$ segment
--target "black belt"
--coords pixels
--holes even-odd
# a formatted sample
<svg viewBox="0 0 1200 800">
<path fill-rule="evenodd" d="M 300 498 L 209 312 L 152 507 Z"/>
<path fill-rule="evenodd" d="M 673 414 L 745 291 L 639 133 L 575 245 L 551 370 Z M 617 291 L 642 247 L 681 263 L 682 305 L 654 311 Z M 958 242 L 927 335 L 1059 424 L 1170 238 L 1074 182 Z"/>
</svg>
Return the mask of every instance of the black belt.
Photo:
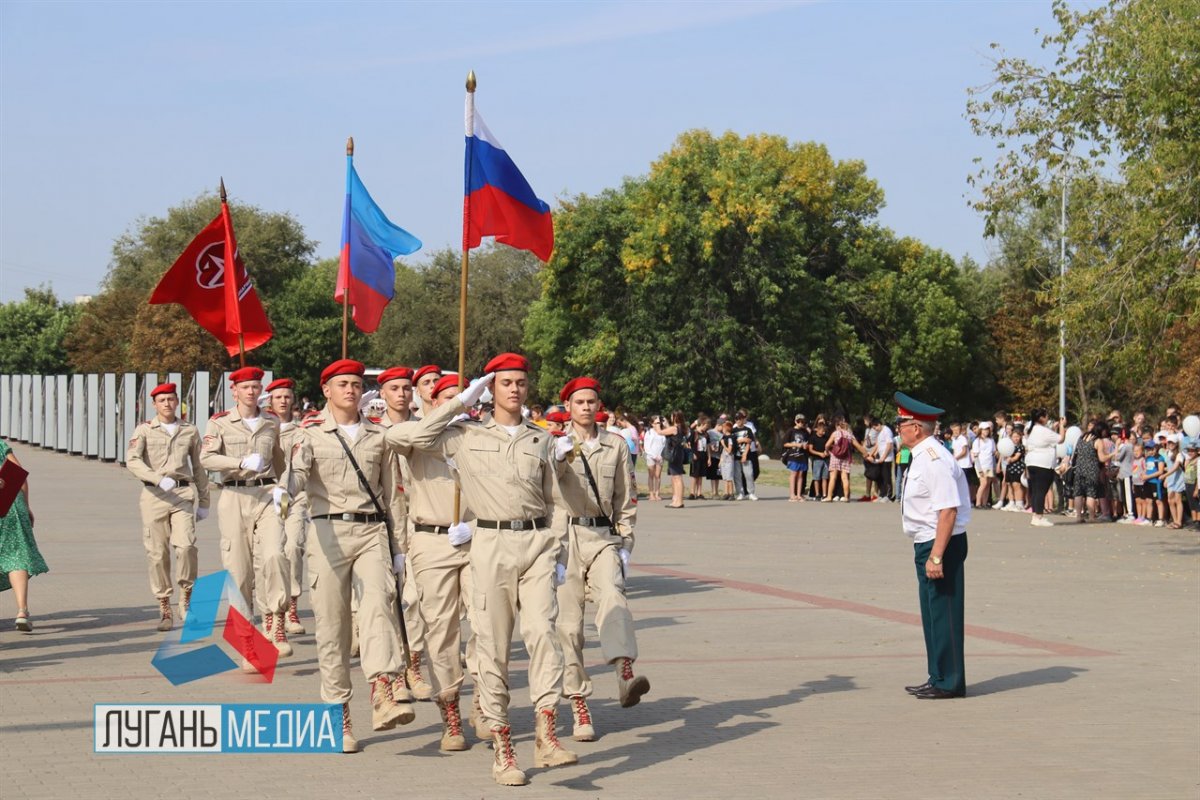
<svg viewBox="0 0 1200 800">
<path fill-rule="evenodd" d="M 544 516 L 530 520 L 513 520 L 501 521 L 478 519 L 476 521 L 477 528 L 486 528 L 503 529 L 517 531 L 530 530 L 547 527 L 547 520 Z"/>
<path fill-rule="evenodd" d="M 272 485 L 276 483 L 275 478 L 264 478 L 262 479 L 226 481 L 223 486 L 244 487 L 252 487 L 257 486 Z"/>
<path fill-rule="evenodd" d="M 181 480 L 176 480 L 176 487 L 187 487 L 191 485 L 191 481 Z M 156 487 L 160 484 L 146 481 L 143 481 L 143 484 L 148 487 Z"/>
<path fill-rule="evenodd" d="M 610 528 L 610 521 L 604 517 L 569 517 L 569 523 L 589 527 L 601 527 Z"/>
<path fill-rule="evenodd" d="M 377 523 L 386 521 L 384 515 L 377 513 L 333 513 L 331 514 L 326 514 L 312 515 L 312 519 L 338 520 L 347 522 L 370 523 Z"/>
<path fill-rule="evenodd" d="M 418 532 L 423 532 L 437 534 L 441 535 L 448 534 L 449 529 L 445 526 L 430 525 L 422 523 L 414 523 L 414 530 Z"/>
</svg>

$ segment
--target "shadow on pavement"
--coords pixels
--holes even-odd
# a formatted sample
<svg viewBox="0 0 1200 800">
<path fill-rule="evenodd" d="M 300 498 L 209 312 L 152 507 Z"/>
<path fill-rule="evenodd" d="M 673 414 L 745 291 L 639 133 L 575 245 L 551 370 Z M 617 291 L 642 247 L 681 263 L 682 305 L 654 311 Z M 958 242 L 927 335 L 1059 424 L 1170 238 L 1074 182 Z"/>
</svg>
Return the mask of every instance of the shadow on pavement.
<svg viewBox="0 0 1200 800">
<path fill-rule="evenodd" d="M 632 709 L 620 709 L 616 702 L 593 703 L 594 717 L 602 735 L 606 725 L 626 729 L 676 723 L 668 730 L 652 731 L 639 736 L 638 741 L 608 750 L 592 751 L 584 749 L 587 745 L 574 747 L 581 759 L 580 767 L 605 761 L 585 774 L 556 781 L 554 785 L 581 791 L 596 792 L 602 788 L 599 784 L 604 778 L 646 768 L 757 733 L 781 724 L 771 720 L 770 710 L 795 704 L 810 695 L 854 690 L 858 688 L 850 676 L 829 675 L 824 679 L 809 681 L 785 693 L 757 699 L 740 699 L 708 704 L 695 697 L 670 697 L 642 703 Z M 568 733 L 570 724 L 568 716 L 566 727 Z"/>
<path fill-rule="evenodd" d="M 1084 668 L 1061 666 L 1053 666 L 995 677 L 976 684 L 968 684 L 967 697 L 973 697 L 1040 685 L 1063 683 L 1088 670 Z"/>
<path fill-rule="evenodd" d="M 629 580 L 626 593 L 628 600 L 632 600 L 671 595 L 687 595 L 710 591 L 719 588 L 716 584 L 671 576 L 638 574 Z"/>
<path fill-rule="evenodd" d="M 93 721 L 89 720 L 78 721 L 53 722 L 0 726 L 0 735 L 7 732 L 16 733 L 29 733 L 37 731 L 63 731 L 71 729 L 93 729 Z"/>
</svg>

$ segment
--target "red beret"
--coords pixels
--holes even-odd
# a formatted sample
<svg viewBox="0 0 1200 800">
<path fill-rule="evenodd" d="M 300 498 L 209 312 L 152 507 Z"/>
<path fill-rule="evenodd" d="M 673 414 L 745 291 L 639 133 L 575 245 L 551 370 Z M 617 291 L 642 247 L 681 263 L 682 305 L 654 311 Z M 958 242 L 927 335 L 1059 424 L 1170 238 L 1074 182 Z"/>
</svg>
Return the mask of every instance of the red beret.
<svg viewBox="0 0 1200 800">
<path fill-rule="evenodd" d="M 570 416 L 567 412 L 561 411 L 552 411 L 548 413 L 544 417 L 547 421 L 562 424 L 567 424 L 570 420 Z"/>
<path fill-rule="evenodd" d="M 606 423 L 611 416 L 606 412 L 602 411 L 595 414 L 595 421 L 600 424 Z"/>
<path fill-rule="evenodd" d="M 421 367 L 416 371 L 412 378 L 414 383 L 418 381 L 426 375 L 431 374 L 441 375 L 442 369 L 438 366 L 434 364 L 430 364 Z"/>
<path fill-rule="evenodd" d="M 458 386 L 459 382 L 459 375 L 456 373 L 447 373 L 440 378 L 435 384 L 431 393 L 431 399 L 436 397 L 443 391 L 449 388 Z"/>
<path fill-rule="evenodd" d="M 320 381 L 322 385 L 326 383 L 334 377 L 341 375 L 354 375 L 360 377 L 364 375 L 365 369 L 364 365 L 360 362 L 349 359 L 340 359 L 327 366 L 321 373 Z"/>
<path fill-rule="evenodd" d="M 237 384 L 243 382 L 260 380 L 265 374 L 263 370 L 256 367 L 244 367 L 230 373 L 230 380 L 231 384 Z"/>
<path fill-rule="evenodd" d="M 516 353 L 503 353 L 490 360 L 484 368 L 484 374 L 493 373 L 501 371 L 521 371 L 528 372 L 529 368 L 528 362 L 526 358 Z"/>
<path fill-rule="evenodd" d="M 280 378 L 273 381 L 266 386 L 265 391 L 268 394 L 277 389 L 290 389 L 294 390 L 295 386 L 295 381 L 287 378 Z"/>
<path fill-rule="evenodd" d="M 414 380 L 414 373 L 410 368 L 399 366 L 390 368 L 382 372 L 378 377 L 378 382 L 381 387 L 392 380 L 405 379 L 410 381 Z"/>
<path fill-rule="evenodd" d="M 601 391 L 601 385 L 595 379 L 588 377 L 577 377 L 566 383 L 560 393 L 560 400 L 566 402 L 572 394 L 576 391 L 584 389 L 590 389 L 595 390 L 598 395 Z"/>
<path fill-rule="evenodd" d="M 177 394 L 177 388 L 175 383 L 163 383 L 151 390 L 150 397 L 153 398 L 161 394 Z"/>
</svg>

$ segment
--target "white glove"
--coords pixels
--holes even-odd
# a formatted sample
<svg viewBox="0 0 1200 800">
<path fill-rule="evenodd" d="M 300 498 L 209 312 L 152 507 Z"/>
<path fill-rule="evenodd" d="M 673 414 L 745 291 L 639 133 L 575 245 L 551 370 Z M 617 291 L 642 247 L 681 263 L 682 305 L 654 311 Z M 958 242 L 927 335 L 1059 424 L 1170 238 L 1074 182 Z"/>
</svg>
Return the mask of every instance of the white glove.
<svg viewBox="0 0 1200 800">
<path fill-rule="evenodd" d="M 553 579 L 553 586 L 556 587 L 562 586 L 565 582 L 566 574 L 566 566 L 561 563 L 556 563 L 555 568 L 555 573 Z"/>
<path fill-rule="evenodd" d="M 240 468 L 253 472 L 258 472 L 262 470 L 263 464 L 263 459 L 261 454 L 257 453 L 253 453 L 244 457 L 240 463 Z"/>
<path fill-rule="evenodd" d="M 470 527 L 466 522 L 460 522 L 450 526 L 448 530 L 448 540 L 451 545 L 457 547 L 471 540 L 472 534 Z"/>
<path fill-rule="evenodd" d="M 452 457 L 447 456 L 444 460 L 447 466 L 452 470 L 457 471 L 457 465 L 455 461 Z"/>
<path fill-rule="evenodd" d="M 406 556 L 402 553 L 398 553 L 393 556 L 392 564 L 394 574 L 402 579 L 404 572 L 404 568 Z"/>
<path fill-rule="evenodd" d="M 288 495 L 287 491 L 283 487 L 275 486 L 272 490 L 272 499 L 275 510 L 277 514 L 282 514 L 282 499 Z"/>
<path fill-rule="evenodd" d="M 623 567 L 627 570 L 629 566 L 630 555 L 630 551 L 623 547 L 618 550 L 618 555 Z"/>
<path fill-rule="evenodd" d="M 196 520 L 201 521 L 207 518 L 209 514 L 210 509 L 207 507 L 198 507 L 196 510 Z"/>
<path fill-rule="evenodd" d="M 564 461 L 574 448 L 574 442 L 572 438 L 566 435 L 554 437 L 554 448 L 555 446 L 554 456 L 555 460 L 560 462 Z"/>
<path fill-rule="evenodd" d="M 494 373 L 488 373 L 474 380 L 457 397 L 466 408 L 471 408 L 479 402 L 494 378 Z"/>
<path fill-rule="evenodd" d="M 165 491 L 169 491 L 176 487 L 177 483 L 176 480 L 168 476 L 164 476 L 158 483 L 159 488 Z"/>
</svg>

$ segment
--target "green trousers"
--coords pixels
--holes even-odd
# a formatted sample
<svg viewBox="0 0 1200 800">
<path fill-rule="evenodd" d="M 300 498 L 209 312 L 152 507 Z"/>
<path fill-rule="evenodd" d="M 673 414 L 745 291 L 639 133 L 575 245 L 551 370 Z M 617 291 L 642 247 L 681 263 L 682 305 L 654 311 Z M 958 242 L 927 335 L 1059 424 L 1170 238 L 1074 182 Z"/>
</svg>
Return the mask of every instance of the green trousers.
<svg viewBox="0 0 1200 800">
<path fill-rule="evenodd" d="M 933 541 L 916 544 L 914 548 L 922 623 L 927 654 L 929 682 L 935 687 L 965 696 L 964 633 L 964 564 L 968 551 L 967 534 L 953 535 L 942 557 L 944 577 L 936 580 L 927 579 L 924 568 L 933 547 Z"/>
</svg>

